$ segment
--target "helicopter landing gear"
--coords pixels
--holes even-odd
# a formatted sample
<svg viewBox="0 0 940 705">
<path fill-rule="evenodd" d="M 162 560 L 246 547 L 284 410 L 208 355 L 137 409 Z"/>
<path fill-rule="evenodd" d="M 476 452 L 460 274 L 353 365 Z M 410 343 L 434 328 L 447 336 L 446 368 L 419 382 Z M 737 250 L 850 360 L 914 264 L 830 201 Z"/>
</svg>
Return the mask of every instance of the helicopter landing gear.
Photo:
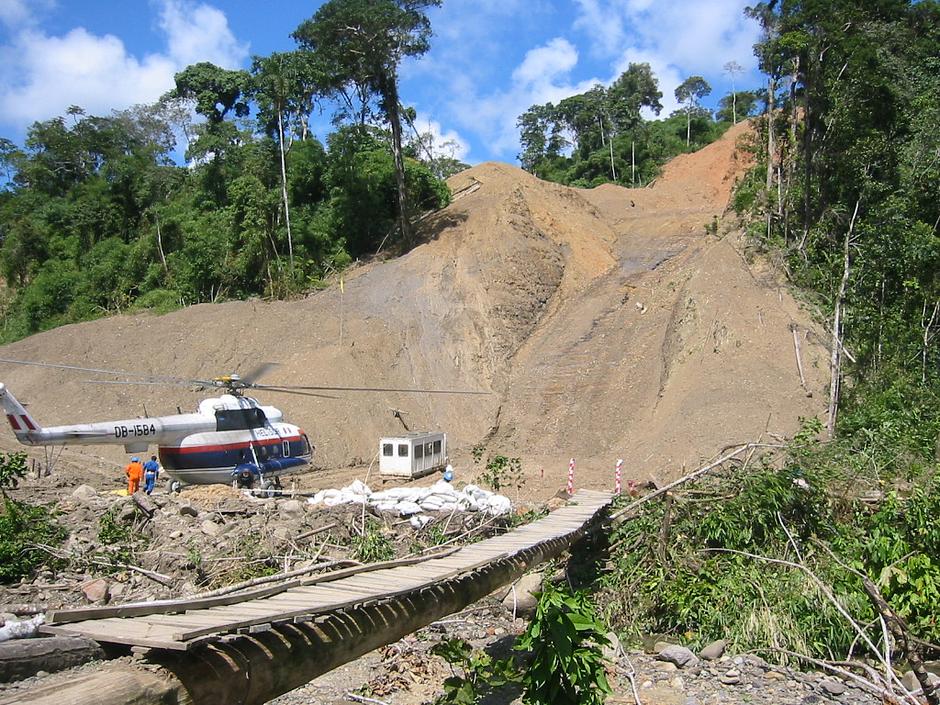
<svg viewBox="0 0 940 705">
<path fill-rule="evenodd" d="M 263 497 L 270 498 L 275 497 L 278 491 L 282 489 L 281 483 L 277 477 L 273 480 L 264 480 L 261 485 L 261 496 Z"/>
</svg>

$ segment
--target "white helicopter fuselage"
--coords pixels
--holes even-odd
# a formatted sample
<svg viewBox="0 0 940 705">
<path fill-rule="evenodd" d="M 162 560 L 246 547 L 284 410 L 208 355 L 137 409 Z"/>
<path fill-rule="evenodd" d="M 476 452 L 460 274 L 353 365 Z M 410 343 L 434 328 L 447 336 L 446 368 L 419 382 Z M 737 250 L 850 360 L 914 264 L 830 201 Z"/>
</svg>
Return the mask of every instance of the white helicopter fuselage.
<svg viewBox="0 0 940 705">
<path fill-rule="evenodd" d="M 283 421 L 283 414 L 275 407 L 260 405 L 254 398 L 231 394 L 203 400 L 195 413 L 47 427 L 40 426 L 4 385 L 0 382 L 0 402 L 17 439 L 26 446 L 122 444 L 128 453 L 143 453 L 152 445 L 157 445 L 161 465 L 167 474 L 185 484 L 229 483 L 237 469 L 246 467 L 262 478 L 272 478 L 298 471 L 309 465 L 314 451 L 301 427 Z"/>
</svg>

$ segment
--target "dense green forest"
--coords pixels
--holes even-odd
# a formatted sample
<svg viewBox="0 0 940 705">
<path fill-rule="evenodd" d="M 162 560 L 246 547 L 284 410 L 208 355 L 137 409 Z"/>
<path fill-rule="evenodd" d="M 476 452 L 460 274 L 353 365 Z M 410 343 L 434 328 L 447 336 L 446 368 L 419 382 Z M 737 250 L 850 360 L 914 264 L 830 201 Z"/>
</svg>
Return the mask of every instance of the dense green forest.
<svg viewBox="0 0 940 705">
<path fill-rule="evenodd" d="M 897 666 L 940 654 L 940 444 L 940 352 L 937 348 L 940 312 L 940 5 L 934 1 L 876 0 L 869 2 L 764 2 L 747 10 L 762 26 L 763 38 L 755 48 L 766 82 L 767 109 L 754 123 L 753 149 L 757 164 L 737 188 L 734 205 L 747 230 L 747 248 L 775 259 L 830 337 L 832 383 L 828 415 L 805 421 L 804 430 L 785 448 L 761 456 L 755 449 L 663 501 L 649 503 L 614 534 L 614 569 L 603 578 L 608 616 L 626 633 L 667 632 L 696 645 L 719 637 L 778 661 L 866 659 L 888 672 L 884 654 L 893 652 Z M 901 617 L 906 636 L 894 632 L 887 645 L 873 590 Z"/>
<path fill-rule="evenodd" d="M 598 84 L 584 93 L 571 96 L 553 104 L 533 105 L 519 117 L 521 153 L 517 156 L 523 168 L 543 179 L 578 187 L 592 187 L 604 183 L 617 183 L 632 187 L 643 186 L 655 178 L 663 164 L 676 155 L 697 150 L 718 138 L 730 125 L 755 113 L 763 91 L 735 91 L 721 98 L 718 110 L 713 113 L 700 105 L 701 98 L 711 93 L 711 86 L 700 76 L 689 76 L 675 91 L 676 98 L 684 107 L 663 120 L 644 118 L 643 110 L 659 115 L 662 109 L 658 80 L 647 63 L 632 63 L 608 88 Z M 725 70 L 732 75 L 742 70 L 735 62 L 728 62 Z"/>
<path fill-rule="evenodd" d="M 283 297 L 316 287 L 324 277 L 383 245 L 397 247 L 411 245 L 408 224 L 417 214 L 446 205 L 450 195 L 442 179 L 466 166 L 433 150 L 432 137 L 415 130 L 415 112 L 398 104 L 397 67 L 402 58 L 421 55 L 429 48 L 431 28 L 423 11 L 440 0 L 401 3 L 337 0 L 325 4 L 293 33 L 297 50 L 254 59 L 250 72 L 226 70 L 205 62 L 191 66 L 176 75 L 176 87 L 157 103 L 102 116 L 87 115 L 76 105 L 66 115 L 31 125 L 22 149 L 8 140 L 0 140 L 0 163 L 5 171 L 6 188 L 0 187 L 0 271 L 6 284 L 0 296 L 1 340 L 8 341 L 58 325 L 142 307 L 162 311 L 193 303 L 252 296 Z M 332 115 L 334 129 L 323 144 L 308 130 L 312 115 Z M 173 162 L 179 139 L 188 145 L 184 167 Z"/>
</svg>

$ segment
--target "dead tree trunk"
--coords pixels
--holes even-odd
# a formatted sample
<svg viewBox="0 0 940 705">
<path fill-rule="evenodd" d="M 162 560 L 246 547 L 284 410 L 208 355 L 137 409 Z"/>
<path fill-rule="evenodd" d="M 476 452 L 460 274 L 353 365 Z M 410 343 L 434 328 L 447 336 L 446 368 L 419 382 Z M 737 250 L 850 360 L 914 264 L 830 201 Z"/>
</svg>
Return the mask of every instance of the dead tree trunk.
<svg viewBox="0 0 940 705">
<path fill-rule="evenodd" d="M 831 439 L 834 435 L 836 426 L 841 385 L 842 339 L 844 297 L 850 273 L 850 250 L 852 233 L 859 206 L 857 201 L 850 225 L 845 236 L 843 254 L 843 273 L 838 291 L 835 299 L 832 329 L 833 336 L 830 360 L 830 393 L 827 426 L 827 437 Z"/>
</svg>

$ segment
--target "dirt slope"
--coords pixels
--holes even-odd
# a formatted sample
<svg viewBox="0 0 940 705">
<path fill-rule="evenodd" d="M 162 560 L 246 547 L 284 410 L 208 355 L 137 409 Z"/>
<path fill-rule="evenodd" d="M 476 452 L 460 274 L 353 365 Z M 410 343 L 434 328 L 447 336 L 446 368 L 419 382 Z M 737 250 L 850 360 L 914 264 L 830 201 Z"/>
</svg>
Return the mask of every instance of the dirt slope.
<svg viewBox="0 0 940 705">
<path fill-rule="evenodd" d="M 672 477 L 729 443 L 794 432 L 798 417 L 821 413 L 825 397 L 825 354 L 806 315 L 773 277 L 745 261 L 734 246 L 734 234 L 707 236 L 705 225 L 724 212 L 740 161 L 734 143 L 746 128 L 740 125 L 707 149 L 674 160 L 653 187 L 633 190 L 607 185 L 588 191 L 547 184 L 512 166 L 487 162 L 452 178 L 455 191 L 468 186 L 449 208 L 425 221 L 426 242 L 403 257 L 358 268 L 339 285 L 293 302 L 241 302 L 196 306 L 164 316 L 122 316 L 58 329 L 0 348 L 0 356 L 194 377 L 248 369 L 263 360 L 283 363 L 264 382 L 484 389 L 490 396 L 345 394 L 329 400 L 292 396 L 266 397 L 306 430 L 318 448 L 318 464 L 329 469 L 308 479 L 314 485 L 336 484 L 357 475 L 374 454 L 378 436 L 401 429 L 390 409 L 401 409 L 411 429 L 445 429 L 463 479 L 471 479 L 469 449 L 484 439 L 491 449 L 523 458 L 530 480 L 525 492 L 534 498 L 554 492 L 563 483 L 569 457 L 578 458 L 578 485 L 609 487 L 614 459 L 624 457 L 626 478 Z M 184 389 L 90 384 L 78 374 L 0 364 L 0 376 L 44 424 L 162 414 L 192 407 L 205 395 Z M 68 452 L 70 473 L 96 467 L 110 476 L 125 457 L 120 446 Z M 807 387 L 800 387 L 790 326 L 798 327 Z M 2 446 L 13 448 L 12 434 L 3 432 Z"/>
</svg>

